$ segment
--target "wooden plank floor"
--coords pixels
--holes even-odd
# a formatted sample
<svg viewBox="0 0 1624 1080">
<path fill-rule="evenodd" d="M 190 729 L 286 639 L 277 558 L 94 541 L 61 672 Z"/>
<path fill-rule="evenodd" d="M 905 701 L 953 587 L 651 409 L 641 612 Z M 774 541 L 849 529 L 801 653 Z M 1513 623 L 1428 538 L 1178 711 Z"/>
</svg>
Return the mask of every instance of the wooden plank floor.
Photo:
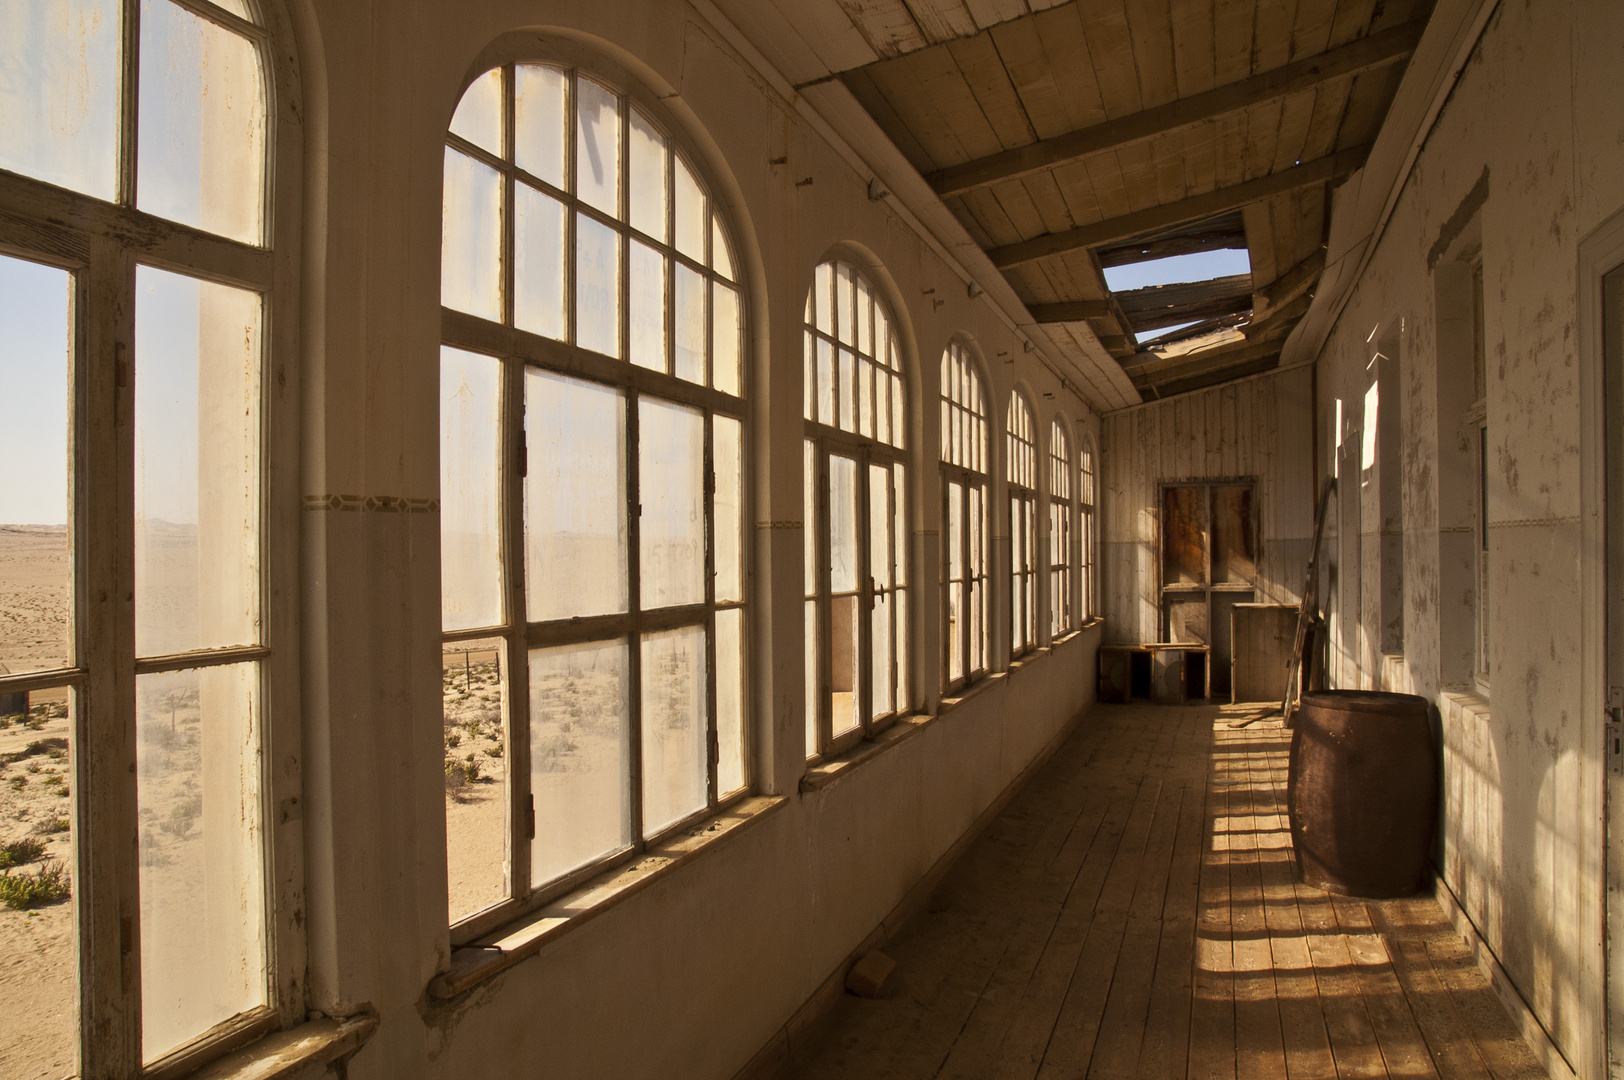
<svg viewBox="0 0 1624 1080">
<path fill-rule="evenodd" d="M 1289 737 L 1276 720 L 1231 730 L 1232 707 L 1099 706 L 950 871 L 928 909 L 886 948 L 899 965 L 877 1000 L 845 996 L 825 1024 L 794 1053 L 785 1074 L 803 1080 L 842 1078 L 1157 1078 L 1333 1080 L 1368 1077 L 1544 1078 L 1545 1071 L 1514 1029 L 1482 973 L 1431 897 L 1379 902 L 1333 897 L 1293 881 L 1284 801 Z"/>
</svg>

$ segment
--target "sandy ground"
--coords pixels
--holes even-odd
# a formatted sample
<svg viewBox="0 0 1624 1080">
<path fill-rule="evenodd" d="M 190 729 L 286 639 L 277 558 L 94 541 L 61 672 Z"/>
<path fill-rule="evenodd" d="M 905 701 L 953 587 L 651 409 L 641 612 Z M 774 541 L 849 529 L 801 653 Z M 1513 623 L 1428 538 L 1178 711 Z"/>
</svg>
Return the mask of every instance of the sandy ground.
<svg viewBox="0 0 1624 1080">
<path fill-rule="evenodd" d="M 475 642 L 445 647 L 443 678 L 447 835 L 450 916 L 453 923 L 506 897 L 506 750 L 502 738 L 501 686 L 496 652 L 486 643 Z"/>
<path fill-rule="evenodd" d="M 0 525 L 0 664 L 16 673 L 66 666 L 69 605 L 69 564 L 66 527 L 60 526 L 34 526 Z"/>
</svg>

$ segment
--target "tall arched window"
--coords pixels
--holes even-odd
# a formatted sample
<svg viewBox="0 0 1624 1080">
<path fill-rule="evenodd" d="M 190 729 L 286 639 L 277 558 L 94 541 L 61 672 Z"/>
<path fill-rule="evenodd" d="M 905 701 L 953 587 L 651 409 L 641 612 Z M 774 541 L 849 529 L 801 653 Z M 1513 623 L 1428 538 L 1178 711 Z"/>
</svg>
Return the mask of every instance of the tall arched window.
<svg viewBox="0 0 1624 1080">
<path fill-rule="evenodd" d="M 445 148 L 441 384 L 442 603 L 446 797 L 450 909 L 458 942 L 553 897 L 744 793 L 750 782 L 745 716 L 744 365 L 741 297 L 727 230 L 714 198 L 651 94 L 563 62 L 520 63 L 493 68 L 473 81 L 456 109 Z"/>
<path fill-rule="evenodd" d="M 909 708 L 905 430 L 905 390 L 892 316 L 864 274 L 849 263 L 834 261 L 818 265 L 804 312 L 805 522 L 805 609 L 807 652 L 807 755 L 831 753 L 881 728 Z"/>
<path fill-rule="evenodd" d="M 1073 503 L 1070 443 L 1064 421 L 1058 416 L 1051 422 L 1050 435 L 1049 492 L 1049 601 L 1051 639 L 1060 637 L 1075 626 L 1072 584 Z"/>
<path fill-rule="evenodd" d="M 298 712 L 277 704 L 296 699 L 293 590 L 267 588 L 273 570 L 288 584 L 296 570 L 297 506 L 267 485 L 267 458 L 297 461 L 292 410 L 262 376 L 272 363 L 297 369 L 286 328 L 299 324 L 285 240 L 298 238 L 296 167 L 273 205 L 266 177 L 280 145 L 271 69 L 273 47 L 257 5 L 238 0 L 41 2 L 7 6 L 0 26 L 0 308 L 0 462 L 0 560 L 11 570 L 0 578 L 0 727 L 26 731 L 30 768 L 12 777 L 7 821 L 25 820 L 44 845 L 7 873 L 36 886 L 43 947 L 12 955 L 0 976 L 0 1001 L 27 984 L 31 1019 L 0 1027 L 0 1056 L 16 1075 L 132 1076 L 144 1069 L 196 1068 L 234 1034 L 303 1020 L 303 957 L 290 972 L 275 965 L 302 931 L 266 901 L 278 889 L 300 890 L 297 828 L 273 828 L 265 809 L 296 804 L 298 778 L 262 763 L 298 756 Z"/>
<path fill-rule="evenodd" d="M 1081 608 L 1083 620 L 1091 620 L 1099 614 L 1097 576 L 1095 507 L 1096 503 L 1096 484 L 1094 454 L 1091 441 L 1085 437 L 1083 441 L 1080 460 L 1080 546 L 1082 601 Z"/>
<path fill-rule="evenodd" d="M 941 371 L 941 454 L 943 485 L 943 601 L 944 689 L 953 690 L 984 674 L 988 666 L 988 594 L 986 528 L 988 490 L 987 439 L 987 411 L 980 377 L 967 350 L 955 341 L 943 353 Z"/>
<path fill-rule="evenodd" d="M 1036 515 L 1037 461 L 1036 439 L 1031 410 L 1018 390 L 1011 394 L 1007 420 L 1007 475 L 1010 511 L 1011 603 L 1011 654 L 1018 656 L 1035 647 L 1037 638 L 1037 536 Z"/>
</svg>

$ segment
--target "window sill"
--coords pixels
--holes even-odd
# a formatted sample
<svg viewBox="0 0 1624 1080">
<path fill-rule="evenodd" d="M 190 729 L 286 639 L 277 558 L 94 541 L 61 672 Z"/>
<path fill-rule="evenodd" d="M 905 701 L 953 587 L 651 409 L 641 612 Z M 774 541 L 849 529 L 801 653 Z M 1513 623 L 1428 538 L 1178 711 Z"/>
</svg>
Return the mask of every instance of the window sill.
<svg viewBox="0 0 1624 1080">
<path fill-rule="evenodd" d="M 955 697 L 943 697 L 938 708 L 938 716 L 946 715 L 1002 684 L 1007 677 L 1006 672 L 988 673 L 965 688 Z"/>
<path fill-rule="evenodd" d="M 1052 643 L 1049 645 L 1035 646 L 1011 661 L 1006 674 L 1013 675 L 1047 655 L 1051 652 L 1053 647 Z"/>
<path fill-rule="evenodd" d="M 917 734 L 938 717 L 924 714 L 911 714 L 899 718 L 872 740 L 861 742 L 850 750 L 833 759 L 822 761 L 808 768 L 801 778 L 799 791 L 806 793 L 823 789 L 854 770 L 858 766 L 882 754 Z"/>
<path fill-rule="evenodd" d="M 301 1075 L 311 1068 L 328 1065 L 354 1053 L 362 1047 L 379 1025 L 377 1018 L 370 1015 L 359 1015 L 343 1019 L 320 1019 L 269 1035 L 250 1046 L 227 1055 L 188 1075 L 188 1080 L 283 1080 Z"/>
<path fill-rule="evenodd" d="M 1489 699 L 1474 690 L 1456 689 L 1441 691 L 1440 699 L 1449 706 L 1451 711 L 1458 713 L 1463 719 L 1470 719 L 1485 724 L 1491 719 L 1491 707 Z"/>
<path fill-rule="evenodd" d="M 453 949 L 449 970 L 435 976 L 428 985 L 429 998 L 441 1001 L 451 999 L 540 951 L 541 947 L 609 910 L 636 893 L 673 873 L 677 868 L 737 836 L 787 802 L 784 796 L 758 796 L 744 799 L 723 812 L 657 845 L 629 864 L 606 872 L 580 888 L 484 937 L 467 946 Z"/>
</svg>

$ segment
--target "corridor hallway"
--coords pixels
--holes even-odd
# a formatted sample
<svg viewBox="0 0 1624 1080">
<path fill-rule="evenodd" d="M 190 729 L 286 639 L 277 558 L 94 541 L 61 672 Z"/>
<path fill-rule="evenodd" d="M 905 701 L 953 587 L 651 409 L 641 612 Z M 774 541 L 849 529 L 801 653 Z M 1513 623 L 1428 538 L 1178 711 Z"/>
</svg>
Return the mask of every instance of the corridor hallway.
<svg viewBox="0 0 1624 1080">
<path fill-rule="evenodd" d="M 875 1001 L 844 995 L 817 1036 L 805 1040 L 786 1073 L 801 1080 L 832 1078 L 1156 1078 L 1545 1077 L 1544 1069 L 1513 1027 L 1485 977 L 1430 896 L 1381 903 L 1334 897 L 1292 881 L 1285 795 L 1289 735 L 1275 719 L 1238 730 L 1227 725 L 1244 710 L 1215 707 L 1098 706 L 949 872 L 927 909 L 885 948 L 898 966 Z"/>
</svg>

